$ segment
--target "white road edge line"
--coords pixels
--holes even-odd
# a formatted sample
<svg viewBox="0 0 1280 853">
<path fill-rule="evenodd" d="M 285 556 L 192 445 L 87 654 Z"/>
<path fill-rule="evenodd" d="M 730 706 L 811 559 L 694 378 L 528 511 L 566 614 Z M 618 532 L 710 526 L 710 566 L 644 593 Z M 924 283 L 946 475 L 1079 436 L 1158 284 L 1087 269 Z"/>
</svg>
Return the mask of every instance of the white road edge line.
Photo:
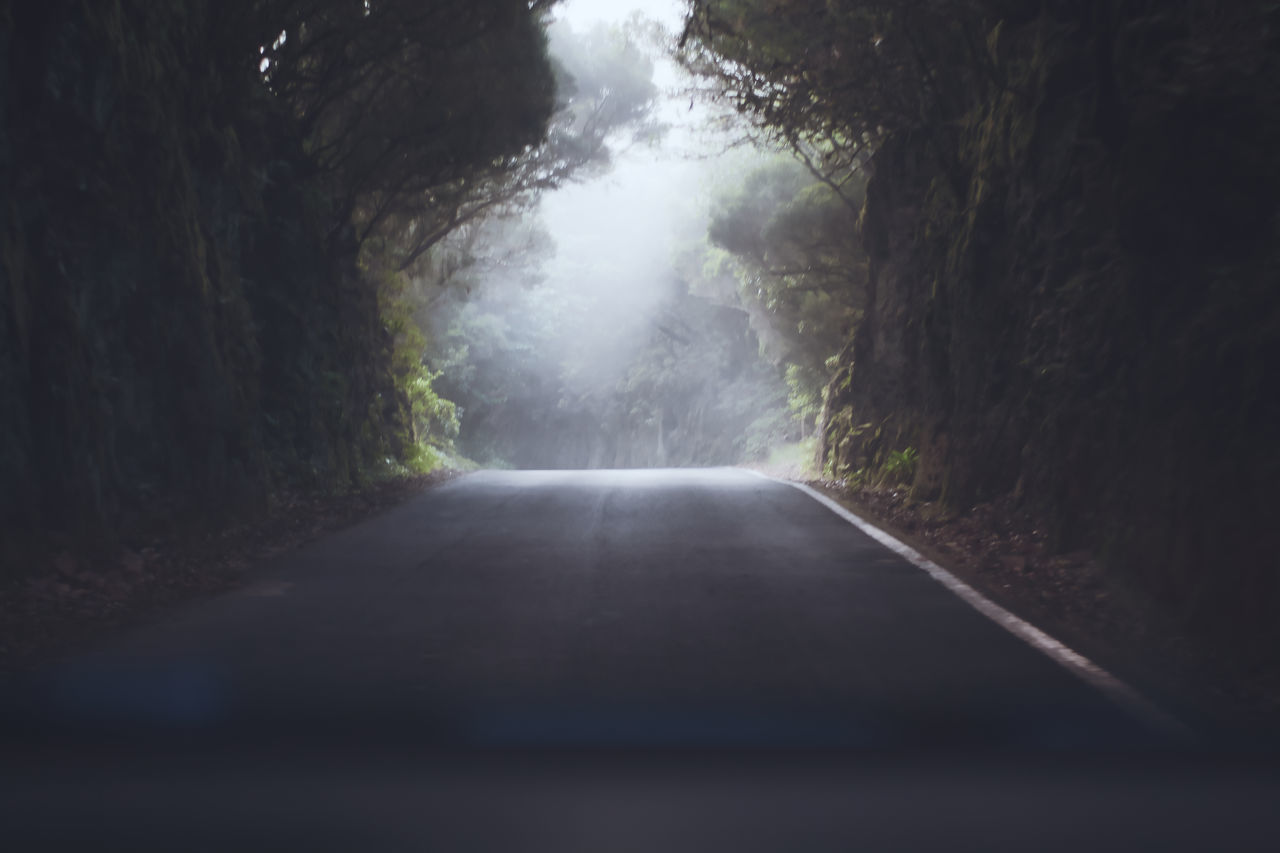
<svg viewBox="0 0 1280 853">
<path fill-rule="evenodd" d="M 772 477 L 753 470 L 757 476 L 798 489 L 856 527 L 864 533 L 921 569 L 980 613 L 1050 658 L 1082 680 L 1107 696 L 1138 720 L 1167 735 L 1189 741 L 1193 736 L 1189 727 L 1147 699 L 1132 687 L 1038 628 L 1000 606 L 913 548 L 861 518 L 828 496 L 805 484 Z"/>
</svg>

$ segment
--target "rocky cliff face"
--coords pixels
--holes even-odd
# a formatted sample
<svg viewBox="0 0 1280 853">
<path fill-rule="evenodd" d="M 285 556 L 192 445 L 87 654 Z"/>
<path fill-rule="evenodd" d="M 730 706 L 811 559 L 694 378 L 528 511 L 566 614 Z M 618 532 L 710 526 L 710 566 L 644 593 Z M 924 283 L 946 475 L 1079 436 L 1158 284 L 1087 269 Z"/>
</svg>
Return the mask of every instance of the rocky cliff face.
<svg viewBox="0 0 1280 853">
<path fill-rule="evenodd" d="M 376 293 L 352 285 L 352 257 L 344 265 L 323 229 L 323 198 L 300 176 L 306 165 L 288 115 L 265 93 L 253 63 L 228 53 L 217 39 L 221 4 L 219 3 L 0 2 L 0 301 L 0 526 L 116 527 L 129 516 L 240 513 L 265 501 L 272 484 L 282 479 L 341 482 L 382 451 L 387 415 L 377 404 L 388 387 Z"/>
<path fill-rule="evenodd" d="M 1115 571 L 1129 572 L 1187 616 L 1204 624 L 1252 632 L 1268 626 L 1280 600 L 1277 548 L 1280 400 L 1280 219 L 1280 57 L 1273 13 L 1227 4 L 1128 4 L 1045 13 L 1034 20 L 994 27 L 987 42 L 992 67 L 954 139 L 896 136 L 877 153 L 861 227 L 871 264 L 872 297 L 866 320 L 840 356 L 841 367 L 828 389 L 822 455 L 834 476 L 875 470 L 892 450 L 917 447 L 914 494 L 959 508 L 1012 493 L 1051 529 L 1059 548 L 1096 548 Z"/>
</svg>

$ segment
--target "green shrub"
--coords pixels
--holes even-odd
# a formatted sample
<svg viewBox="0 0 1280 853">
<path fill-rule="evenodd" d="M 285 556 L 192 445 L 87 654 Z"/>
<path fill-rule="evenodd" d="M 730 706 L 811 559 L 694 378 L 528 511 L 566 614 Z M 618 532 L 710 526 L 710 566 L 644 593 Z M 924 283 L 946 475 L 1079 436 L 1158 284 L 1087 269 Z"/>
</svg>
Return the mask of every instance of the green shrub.
<svg viewBox="0 0 1280 853">
<path fill-rule="evenodd" d="M 910 483 L 914 477 L 919 452 L 912 446 L 898 451 L 890 451 L 882 466 L 880 480 L 882 484 L 903 484 Z"/>
</svg>

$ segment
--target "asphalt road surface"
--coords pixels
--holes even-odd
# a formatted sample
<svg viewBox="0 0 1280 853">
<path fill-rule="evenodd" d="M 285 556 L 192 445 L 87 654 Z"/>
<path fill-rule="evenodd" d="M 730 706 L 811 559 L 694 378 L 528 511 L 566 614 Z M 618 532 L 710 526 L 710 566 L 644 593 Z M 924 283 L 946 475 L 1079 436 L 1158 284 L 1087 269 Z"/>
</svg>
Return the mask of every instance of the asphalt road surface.
<svg viewBox="0 0 1280 853">
<path fill-rule="evenodd" d="M 73 661 L 50 675 L 48 698 L 66 719 L 157 726 L 216 726 L 239 720 L 287 719 L 299 724 L 417 725 L 423 735 L 471 744 L 872 746 L 956 741 L 1022 745 L 1146 743 L 1160 736 L 1113 701 L 981 614 L 918 569 L 796 489 L 740 470 L 477 473 L 434 489 L 383 516 L 269 562 L 241 590 L 184 610 L 102 652 Z"/>
<path fill-rule="evenodd" d="M 675 824 L 650 819 L 657 800 L 559 775 L 530 784 L 450 776 L 425 780 L 411 756 L 431 755 L 435 770 L 513 754 L 570 756 L 696 754 L 709 761 L 802 755 L 803 777 L 747 775 L 745 785 L 771 783 L 706 802 L 718 783 L 678 797 L 694 817 L 730 808 L 732 832 L 698 847 L 747 849 L 766 838 L 755 804 L 818 810 L 793 825 L 818 850 L 832 839 L 818 815 L 844 814 L 857 802 L 864 840 L 901 848 L 945 842 L 953 849 L 1134 849 L 1133 844 L 1224 841 L 1244 850 L 1274 829 L 1275 774 L 1148 766 L 1145 758 L 1171 747 L 1171 735 L 982 614 L 932 577 L 797 489 L 737 469 L 688 471 L 484 472 L 435 487 L 391 512 L 261 565 L 243 589 L 183 609 L 102 649 L 40 673 L 10 703 L 7 731 L 44 745 L 38 769 L 26 774 L 7 802 L 32 837 L 46 826 L 111 826 L 135 848 L 192 845 L 187 828 L 215 804 L 234 799 L 204 839 L 211 848 L 243 843 L 237 827 L 265 846 L 365 838 L 351 827 L 395 828 L 406 813 L 433 826 L 484 827 L 497 802 L 523 809 L 514 840 L 530 842 L 547 811 L 527 799 L 560 791 L 595 823 L 554 838 L 558 849 L 618 848 L 617 820 L 654 829 Z M 120 795 L 118 756 L 77 771 L 73 785 L 46 758 L 67 733 L 78 733 L 78 756 L 115 742 L 162 764 L 180 745 L 205 744 L 242 756 L 299 746 L 331 771 L 333 756 L 379 755 L 367 773 L 315 788 L 325 771 L 310 763 L 302 786 L 296 760 L 253 769 L 253 786 L 233 757 L 188 765 L 175 788 L 173 763 L 124 775 L 136 787 Z M 262 791 L 293 791 L 284 826 L 243 809 L 275 801 Z M 163 804 L 159 836 L 133 837 L 140 800 Z M 814 778 L 811 769 L 833 755 L 857 755 L 858 772 Z M 1046 756 L 1090 756 L 1085 767 L 1043 778 Z M 970 757 L 1036 755 L 1011 775 Z M 326 819 L 344 808 L 357 810 L 343 836 Z M 950 755 L 921 776 L 909 762 Z M 386 783 L 387 766 L 414 768 Z M 994 810 L 1004 834 L 983 828 Z M 377 802 L 376 820 L 360 810 Z"/>
</svg>

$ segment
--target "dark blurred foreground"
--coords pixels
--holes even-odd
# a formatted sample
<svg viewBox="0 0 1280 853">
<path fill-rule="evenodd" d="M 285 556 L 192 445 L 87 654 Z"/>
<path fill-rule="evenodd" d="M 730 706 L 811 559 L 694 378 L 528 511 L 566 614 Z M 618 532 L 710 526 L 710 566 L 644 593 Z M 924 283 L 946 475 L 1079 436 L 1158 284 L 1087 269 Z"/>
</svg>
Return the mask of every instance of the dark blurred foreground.
<svg viewBox="0 0 1280 853">
<path fill-rule="evenodd" d="M 383 515 L 260 566 L 249 586 L 192 606 L 96 650 L 0 684 L 0 837 L 9 849 L 380 849 L 689 850 L 818 849 L 1131 850 L 1274 849 L 1280 836 L 1280 738 L 1207 721 L 1179 697 L 1149 696 L 1165 714 L 1152 715 L 1112 689 L 1098 690 L 957 598 L 948 589 L 799 491 L 736 471 L 494 472 L 459 479 Z"/>
<path fill-rule="evenodd" d="M 616 851 L 895 850 L 1126 851 L 1275 850 L 1280 834 L 1280 739 L 1207 732 L 1179 746 L 1083 718 L 1072 731 L 1050 715 L 1004 729 L 972 727 L 941 712 L 933 720 L 869 715 L 852 709 L 752 711 L 707 708 L 704 712 L 597 706 L 498 706 L 443 713 L 370 703 L 361 709 L 233 716 L 218 724 L 191 714 L 85 714 L 10 692 L 0 724 L 0 824 L 9 850 L 477 850 Z"/>
<path fill-rule="evenodd" d="M 14 749 L 0 774 L 0 813 L 9 850 L 82 849 L 177 850 L 684 850 L 715 851 L 794 850 L 1274 850 L 1280 838 L 1280 761 L 1234 754 L 1099 752 L 988 752 L 959 750 L 591 749 L 442 750 L 380 736 L 371 743 L 349 735 L 326 741 L 267 737 L 212 743 L 104 741 L 71 741 Z"/>
</svg>

